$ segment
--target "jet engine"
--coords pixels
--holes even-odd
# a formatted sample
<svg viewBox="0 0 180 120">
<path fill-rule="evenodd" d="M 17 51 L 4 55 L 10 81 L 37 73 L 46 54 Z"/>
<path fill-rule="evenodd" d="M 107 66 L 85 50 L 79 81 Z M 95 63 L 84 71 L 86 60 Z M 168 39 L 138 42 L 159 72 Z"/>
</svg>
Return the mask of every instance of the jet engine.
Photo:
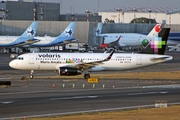
<svg viewBox="0 0 180 120">
<path fill-rule="evenodd" d="M 63 76 L 77 75 L 83 74 L 82 73 L 82 71 L 76 68 L 70 67 L 60 67 L 60 69 L 59 74 Z"/>
</svg>

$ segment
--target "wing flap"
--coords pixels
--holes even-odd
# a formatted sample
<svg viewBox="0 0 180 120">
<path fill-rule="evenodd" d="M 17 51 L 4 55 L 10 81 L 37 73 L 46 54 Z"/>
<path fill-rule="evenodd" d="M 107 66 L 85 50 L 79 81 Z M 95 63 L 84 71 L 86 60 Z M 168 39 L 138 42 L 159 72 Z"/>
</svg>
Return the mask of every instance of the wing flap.
<svg viewBox="0 0 180 120">
<path fill-rule="evenodd" d="M 72 67 L 82 69 L 88 69 L 100 64 L 103 64 L 103 62 L 109 61 L 111 58 L 115 50 L 113 49 L 109 55 L 107 55 L 109 56 L 104 59 L 98 61 L 94 61 L 85 63 L 75 64 L 67 64 L 60 67 L 66 67 L 64 66 L 68 67 Z"/>
</svg>

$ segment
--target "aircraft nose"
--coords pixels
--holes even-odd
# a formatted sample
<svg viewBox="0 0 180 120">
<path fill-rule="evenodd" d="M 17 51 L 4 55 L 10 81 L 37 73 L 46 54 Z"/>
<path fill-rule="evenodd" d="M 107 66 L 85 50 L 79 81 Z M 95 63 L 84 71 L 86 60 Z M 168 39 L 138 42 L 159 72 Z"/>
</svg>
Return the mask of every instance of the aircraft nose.
<svg viewBox="0 0 180 120">
<path fill-rule="evenodd" d="M 11 68 L 15 68 L 15 64 L 14 60 L 10 62 L 9 65 Z"/>
</svg>

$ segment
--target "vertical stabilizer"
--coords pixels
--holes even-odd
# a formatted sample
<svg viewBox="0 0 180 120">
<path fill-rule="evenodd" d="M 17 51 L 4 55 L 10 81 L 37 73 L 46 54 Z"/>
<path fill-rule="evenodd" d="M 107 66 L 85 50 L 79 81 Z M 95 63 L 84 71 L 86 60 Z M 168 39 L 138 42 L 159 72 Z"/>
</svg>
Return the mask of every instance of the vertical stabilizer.
<svg viewBox="0 0 180 120">
<path fill-rule="evenodd" d="M 76 22 L 71 22 L 65 29 L 58 37 L 65 37 L 69 38 L 74 36 L 75 29 L 76 25 Z"/>
<path fill-rule="evenodd" d="M 99 22 L 96 29 L 96 36 L 99 36 L 101 34 L 103 23 L 101 22 Z"/>
<path fill-rule="evenodd" d="M 148 37 L 152 37 L 150 38 L 157 36 L 157 35 L 161 30 L 162 27 L 161 24 L 156 24 L 154 28 L 151 30 L 147 36 Z"/>
<path fill-rule="evenodd" d="M 20 37 L 29 38 L 34 38 L 38 27 L 38 22 L 36 21 L 34 22 L 31 23 L 31 24 Z"/>
<path fill-rule="evenodd" d="M 169 34 L 170 28 L 163 28 L 156 37 L 153 37 L 155 38 L 151 41 L 150 42 L 145 49 L 144 49 L 139 53 L 146 54 L 159 54 L 163 55 L 166 49 L 166 46 Z"/>
</svg>

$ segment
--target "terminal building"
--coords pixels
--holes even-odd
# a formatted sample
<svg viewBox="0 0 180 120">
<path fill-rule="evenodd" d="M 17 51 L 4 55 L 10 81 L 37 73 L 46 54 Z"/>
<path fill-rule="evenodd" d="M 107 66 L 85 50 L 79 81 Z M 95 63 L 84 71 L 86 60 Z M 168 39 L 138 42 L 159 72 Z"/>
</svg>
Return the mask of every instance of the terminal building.
<svg viewBox="0 0 180 120">
<path fill-rule="evenodd" d="M 119 11 L 109 12 L 99 12 L 99 15 L 102 16 L 102 22 L 103 22 L 107 19 L 112 20 L 116 23 L 129 23 L 134 19 L 143 17 L 156 20 L 157 23 L 168 24 L 180 24 L 180 10 L 166 11 L 149 11 L 151 12 L 147 11 L 144 12 L 140 11 L 129 11 L 117 10 Z"/>
<path fill-rule="evenodd" d="M 1 2 L 0 5 L 1 12 L 0 13 L 0 18 L 3 20 L 34 20 L 41 21 L 39 20 L 50 21 L 59 21 L 60 9 L 60 4 L 58 3 L 49 3 L 33 2 L 33 0 L 32 0 L 28 2 L 18 1 L 9 1 Z"/>
<path fill-rule="evenodd" d="M 105 22 L 106 19 L 114 21 L 116 23 L 130 23 L 130 21 L 134 19 L 143 17 L 151 19 L 154 19 L 157 23 L 170 24 L 180 24 L 180 17 L 179 12 L 180 14 L 180 10 L 175 9 L 165 10 L 151 10 L 149 9 L 145 11 L 142 10 L 142 8 L 138 8 L 129 10 L 125 9 L 118 9 L 114 11 L 106 12 L 91 13 L 88 9 L 84 13 L 84 14 L 71 13 L 61 14 L 61 3 L 55 2 L 57 3 L 51 2 L 52 3 L 47 2 L 43 2 L 43 0 L 40 1 L 42 2 L 35 2 L 32 0 L 5 0 L 0 3 L 0 19 L 5 20 L 23 20 L 52 21 L 78 21 L 99 22 Z"/>
<path fill-rule="evenodd" d="M 179 22 L 180 16 L 178 10 L 174 11 L 164 12 L 158 12 L 150 11 L 152 12 L 145 11 L 147 12 L 135 11 L 126 11 L 120 10 L 112 12 L 104 12 L 92 13 L 88 11 L 84 11 L 84 14 L 75 14 L 73 13 L 61 14 L 61 7 L 60 3 L 35 2 L 32 0 L 14 0 L 12 1 L 0 2 L 0 35 L 9 35 L 16 36 L 21 35 L 29 24 L 34 20 L 39 21 L 38 29 L 36 35 L 39 36 L 45 36 L 45 35 L 57 37 L 71 21 L 78 21 L 75 32 L 74 37 L 79 39 L 79 42 L 86 43 L 89 45 L 95 46 L 101 43 L 103 41 L 96 36 L 95 32 L 98 22 L 104 22 L 107 17 L 110 20 L 114 20 L 115 24 L 108 23 L 104 23 L 103 26 L 102 33 L 119 33 L 117 32 L 126 33 L 147 33 L 154 27 L 155 23 L 151 24 L 137 23 L 132 24 L 128 24 L 132 19 L 137 18 L 144 17 L 154 19 L 159 23 L 164 23 L 162 27 L 170 27 L 172 32 L 180 32 L 180 20 Z"/>
<path fill-rule="evenodd" d="M 90 22 L 96 21 L 101 22 L 101 16 L 100 16 L 96 13 L 92 13 L 88 11 L 87 11 L 83 14 L 73 14 L 75 13 L 60 14 L 60 3 L 55 3 L 39 2 L 35 2 L 32 0 L 15 0 L 11 1 L 2 1 L 0 4 L 0 19 L 5 20 L 27 20 L 46 21 L 92 21 Z"/>
</svg>

